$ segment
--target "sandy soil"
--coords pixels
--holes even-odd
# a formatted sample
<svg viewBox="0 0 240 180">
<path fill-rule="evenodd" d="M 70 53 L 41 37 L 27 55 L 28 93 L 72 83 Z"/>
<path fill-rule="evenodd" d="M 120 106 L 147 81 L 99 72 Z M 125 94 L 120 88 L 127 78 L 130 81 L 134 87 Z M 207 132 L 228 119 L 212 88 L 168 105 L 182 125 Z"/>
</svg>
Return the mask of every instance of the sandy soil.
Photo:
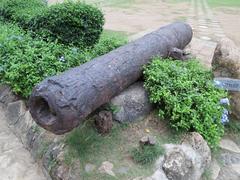
<svg viewBox="0 0 240 180">
<path fill-rule="evenodd" d="M 9 128 L 6 122 L 6 117 L 5 113 L 3 109 L 0 104 L 0 163 L 0 179 L 3 180 L 46 180 L 46 179 L 43 173 L 38 165 L 33 159 L 28 150 L 24 148 L 23 144 L 21 142 Z"/>
<path fill-rule="evenodd" d="M 216 8 L 218 9 L 214 9 L 213 11 L 220 23 L 220 24 L 227 36 L 227 37 L 231 38 L 240 48 L 240 8 Z"/>
<path fill-rule="evenodd" d="M 103 6 L 102 9 L 105 15 L 106 22 L 105 25 L 105 29 L 117 31 L 125 32 L 129 34 L 133 34 L 151 29 L 155 29 L 163 25 L 165 25 L 171 22 L 179 20 L 185 20 L 187 16 L 185 12 L 188 12 L 189 3 L 179 3 L 176 7 L 176 4 L 167 3 L 163 1 L 159 0 L 136 0 L 135 3 L 126 8 L 111 7 Z M 49 4 L 53 4 L 55 2 L 60 2 L 63 0 L 49 0 Z"/>
<path fill-rule="evenodd" d="M 188 15 L 188 11 L 190 4 L 185 2 L 181 3 L 173 4 L 175 3 L 169 3 L 165 0 L 136 0 L 135 3 L 126 8 L 111 7 L 103 6 L 102 9 L 105 15 L 106 21 L 105 25 L 105 29 L 124 32 L 128 34 L 134 34 L 145 31 L 150 31 L 156 29 L 161 26 L 179 20 L 183 21 L 187 19 Z M 240 27 L 240 8 L 217 8 L 212 10 L 216 16 L 217 20 L 220 22 L 221 26 L 228 37 L 235 41 L 235 42 L 240 47 L 240 35 L 239 31 Z M 49 0 L 49 4 L 64 1 L 62 0 Z"/>
<path fill-rule="evenodd" d="M 184 13 L 188 11 L 189 3 L 181 3 L 177 5 L 154 0 L 147 1 L 143 0 L 142 1 L 138 1 L 138 3 L 131 6 L 131 8 L 121 9 L 123 8 L 102 7 L 105 14 L 106 21 L 105 28 L 107 29 L 126 32 L 129 33 L 136 33 L 150 29 L 155 29 L 159 27 L 178 20 L 186 20 L 186 13 Z"/>
</svg>

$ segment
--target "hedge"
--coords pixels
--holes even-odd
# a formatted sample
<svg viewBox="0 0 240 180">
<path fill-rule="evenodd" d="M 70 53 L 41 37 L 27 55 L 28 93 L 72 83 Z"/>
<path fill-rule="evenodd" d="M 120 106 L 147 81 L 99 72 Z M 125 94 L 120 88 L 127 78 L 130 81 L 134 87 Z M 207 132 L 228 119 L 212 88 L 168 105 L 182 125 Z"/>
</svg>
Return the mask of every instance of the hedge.
<svg viewBox="0 0 240 180">
<path fill-rule="evenodd" d="M 51 6 L 45 11 L 43 13 L 36 16 L 32 19 L 29 25 L 30 29 L 38 35 L 52 41 L 56 40 L 62 44 L 78 46 L 79 47 L 87 47 L 92 46 L 97 43 L 101 34 L 103 30 L 104 21 L 104 17 L 101 11 L 93 6 L 82 3 L 76 2 L 78 3 L 69 2 L 65 2 L 67 3 L 58 4 Z"/>
<path fill-rule="evenodd" d="M 21 26 L 26 29 L 28 26 L 29 21 L 36 15 L 41 13 L 45 10 L 47 9 L 47 4 L 42 0 L 1 0 L 0 5 L 0 16 L 6 21 L 19 24 Z"/>
<path fill-rule="evenodd" d="M 71 45 L 83 48 L 90 47 L 94 46 L 98 41 L 103 30 L 104 21 L 104 17 L 102 12 L 96 7 L 79 2 L 66 2 L 59 4 L 53 5 L 49 7 L 41 0 L 2 0 L 0 3 L 0 16 L 6 21 L 16 23 L 26 30 L 31 32 L 33 37 L 40 37 L 47 41 L 57 42 L 66 45 Z"/>
</svg>

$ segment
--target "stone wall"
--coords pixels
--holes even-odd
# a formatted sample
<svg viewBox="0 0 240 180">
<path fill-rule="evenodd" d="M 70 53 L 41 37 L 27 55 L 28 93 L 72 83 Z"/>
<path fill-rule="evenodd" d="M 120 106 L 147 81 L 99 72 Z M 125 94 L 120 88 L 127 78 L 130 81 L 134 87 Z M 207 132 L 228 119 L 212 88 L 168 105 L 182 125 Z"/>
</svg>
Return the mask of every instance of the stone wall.
<svg viewBox="0 0 240 180">
<path fill-rule="evenodd" d="M 64 136 L 58 136 L 54 135 L 39 127 L 33 120 L 29 112 L 25 102 L 13 94 L 8 86 L 2 85 L 0 87 L 0 103 L 5 107 L 7 114 L 8 124 L 11 129 L 14 133 L 21 141 L 25 147 L 29 150 L 33 157 L 42 167 L 44 173 L 46 177 L 46 179 L 61 180 L 79 179 L 76 174 L 71 168 L 67 166 L 64 162 L 64 152 L 66 147 L 63 141 Z"/>
</svg>

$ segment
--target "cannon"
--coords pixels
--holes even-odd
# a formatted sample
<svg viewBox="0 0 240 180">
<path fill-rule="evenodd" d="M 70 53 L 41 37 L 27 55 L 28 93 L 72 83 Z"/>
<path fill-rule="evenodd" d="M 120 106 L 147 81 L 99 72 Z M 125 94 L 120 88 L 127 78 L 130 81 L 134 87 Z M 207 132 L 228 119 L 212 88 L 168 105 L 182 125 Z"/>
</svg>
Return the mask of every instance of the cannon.
<svg viewBox="0 0 240 180">
<path fill-rule="evenodd" d="M 164 58 L 169 56 L 173 49 L 178 49 L 183 50 L 187 44 L 192 40 L 192 28 L 186 23 L 177 22 L 172 24 L 162 27 L 155 31 L 110 52 L 102 56 L 96 58 L 80 66 L 68 70 L 59 75 L 47 78 L 36 86 L 33 90 L 29 100 L 29 107 L 31 115 L 38 125 L 55 134 L 63 134 L 70 131 L 79 125 L 85 118 L 102 105 L 110 101 L 113 97 L 138 80 L 142 76 L 143 66 L 149 63 L 152 58 L 156 56 L 159 56 Z"/>
</svg>

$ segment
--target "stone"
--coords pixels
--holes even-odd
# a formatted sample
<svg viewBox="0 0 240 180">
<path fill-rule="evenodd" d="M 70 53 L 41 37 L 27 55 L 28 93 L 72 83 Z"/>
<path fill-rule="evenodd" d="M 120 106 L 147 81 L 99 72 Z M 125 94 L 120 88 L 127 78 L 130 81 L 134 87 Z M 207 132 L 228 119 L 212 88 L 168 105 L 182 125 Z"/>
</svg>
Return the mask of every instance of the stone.
<svg viewBox="0 0 240 180">
<path fill-rule="evenodd" d="M 90 173 L 95 170 L 96 166 L 93 164 L 88 163 L 88 164 L 85 165 L 85 172 Z"/>
<path fill-rule="evenodd" d="M 17 100 L 18 98 L 12 93 L 14 92 L 12 92 L 10 87 L 6 85 L 0 85 L 0 103 L 5 104 L 3 105 L 8 105 L 8 104 Z"/>
<path fill-rule="evenodd" d="M 221 162 L 225 165 L 228 166 L 234 164 L 240 164 L 240 155 L 239 153 L 235 153 L 225 152 L 223 153 L 221 153 L 220 158 Z"/>
<path fill-rule="evenodd" d="M 54 177 L 54 180 L 69 180 L 69 167 L 65 165 L 61 165 L 56 168 L 52 168 L 54 169 L 51 171 L 51 176 Z"/>
<path fill-rule="evenodd" d="M 129 169 L 130 168 L 124 166 L 119 168 L 115 171 L 118 173 L 121 174 L 123 174 L 123 175 L 128 173 Z"/>
<path fill-rule="evenodd" d="M 146 91 L 143 86 L 143 82 L 137 82 L 112 99 L 111 101 L 111 105 L 115 106 L 117 109 L 117 113 L 116 111 L 113 115 L 113 119 L 122 123 L 129 122 L 131 122 L 144 119 L 151 111 L 152 110 L 152 106 L 149 101 L 148 95 Z"/>
<path fill-rule="evenodd" d="M 234 171 L 231 167 L 225 166 L 223 167 L 222 167 L 218 177 L 217 180 L 239 180 L 240 178 L 240 174 Z"/>
<path fill-rule="evenodd" d="M 140 143 L 142 145 L 155 145 L 156 143 L 156 138 L 157 137 L 153 136 L 147 135 L 149 136 L 145 136 L 141 138 Z"/>
<path fill-rule="evenodd" d="M 204 139 L 200 134 L 196 132 L 191 132 L 193 133 L 190 133 L 183 139 L 182 144 L 185 145 L 189 145 L 200 155 L 202 164 L 201 167 L 201 172 L 202 172 L 210 166 L 211 160 L 211 151 L 207 143 Z"/>
<path fill-rule="evenodd" d="M 25 103 L 24 102 L 20 100 L 21 101 L 12 102 L 14 103 L 9 103 L 7 107 L 7 112 L 8 120 L 10 121 L 9 124 L 11 125 L 17 123 L 17 122 L 20 118 L 20 117 L 24 115 L 26 111 Z"/>
<path fill-rule="evenodd" d="M 211 175 L 211 180 L 216 180 L 218 176 L 221 169 L 219 165 L 216 160 L 213 160 L 210 167 Z"/>
<path fill-rule="evenodd" d="M 240 164 L 234 164 L 229 167 L 232 169 L 237 173 L 240 174 Z"/>
<path fill-rule="evenodd" d="M 228 38 L 221 38 L 223 39 L 219 42 L 215 51 L 212 63 L 213 71 L 215 77 L 238 79 L 240 79 L 240 49 L 235 45 L 233 41 Z M 240 120 L 240 92 L 230 91 L 229 90 L 230 98 L 231 110 L 232 114 L 236 119 Z"/>
<path fill-rule="evenodd" d="M 200 180 L 202 175 L 205 171 L 205 170 L 209 168 L 211 160 L 211 152 L 209 147 L 207 143 L 199 133 L 192 132 L 194 133 L 189 133 L 182 141 L 181 145 L 167 144 L 165 145 L 165 149 L 166 153 L 163 161 L 162 168 L 166 175 L 169 180 Z M 161 161 L 158 162 L 161 163 Z"/>
<path fill-rule="evenodd" d="M 199 59 L 201 64 L 205 67 L 209 69 L 211 69 L 211 66 L 214 55 L 215 50 L 217 46 L 217 43 L 212 41 L 195 38 L 193 38 L 188 48 L 192 55 Z"/>
<path fill-rule="evenodd" d="M 3 180 L 45 180 L 47 179 L 36 161 L 32 158 L 29 152 L 18 138 L 12 131 L 9 127 L 7 121 L 5 109 L 0 105 L 0 163 L 0 174 L 1 172 L 0 179 Z"/>
<path fill-rule="evenodd" d="M 159 168 L 159 170 L 158 168 L 150 178 L 150 180 L 168 180 L 167 176 L 165 174 L 162 169 Z"/>
<path fill-rule="evenodd" d="M 177 145 L 172 147 L 171 146 L 166 149 L 168 149 L 165 155 L 165 156 L 162 168 L 166 175 L 169 180 L 190 180 L 190 176 L 191 178 L 193 174 L 192 175 L 193 164 L 192 160 L 187 156 L 187 152 L 182 149 L 182 147 Z M 189 147 L 188 152 L 191 151 L 192 151 L 193 154 L 195 152 L 190 148 Z"/>
<path fill-rule="evenodd" d="M 220 141 L 220 145 L 219 145 L 221 149 L 222 149 L 232 152 L 236 153 L 240 153 L 240 149 L 237 145 L 236 143 L 229 139 L 223 139 Z"/>
<path fill-rule="evenodd" d="M 15 121 L 17 122 L 10 127 L 13 127 L 15 132 L 24 144 L 27 144 L 27 135 L 30 128 L 31 130 L 31 127 L 35 125 L 36 126 L 35 122 L 33 120 L 31 115 L 29 111 L 25 111 L 20 117 L 18 121 Z"/>
<path fill-rule="evenodd" d="M 169 57 L 175 60 L 184 60 L 182 61 L 190 59 L 190 55 L 189 57 L 188 54 L 183 50 L 176 48 L 172 48 L 169 53 Z"/>
<path fill-rule="evenodd" d="M 104 134 L 106 134 L 110 132 L 112 128 L 113 124 L 113 120 L 112 113 L 108 111 L 102 111 L 98 113 L 99 114 L 95 116 L 95 125 L 99 133 Z"/>
<path fill-rule="evenodd" d="M 103 162 L 101 166 L 100 166 L 98 170 L 101 172 L 99 173 L 107 174 L 111 176 L 115 176 L 115 174 L 112 170 L 113 168 L 113 164 L 110 162 L 108 161 L 104 161 L 106 162 Z"/>
</svg>

